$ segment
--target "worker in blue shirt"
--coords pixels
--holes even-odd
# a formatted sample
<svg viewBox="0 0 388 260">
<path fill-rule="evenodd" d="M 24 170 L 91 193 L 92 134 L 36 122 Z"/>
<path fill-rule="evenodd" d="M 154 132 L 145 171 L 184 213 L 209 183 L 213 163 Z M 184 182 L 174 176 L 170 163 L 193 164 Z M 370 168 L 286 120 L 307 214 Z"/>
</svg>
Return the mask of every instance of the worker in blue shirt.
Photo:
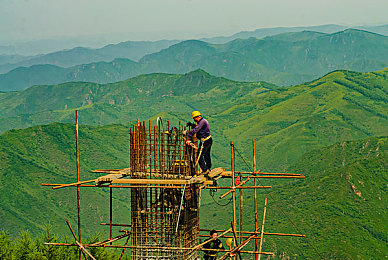
<svg viewBox="0 0 388 260">
<path fill-rule="evenodd" d="M 197 138 L 201 141 L 198 149 L 199 157 L 198 162 L 203 174 L 208 174 L 211 169 L 211 155 L 210 157 L 211 147 L 213 142 L 212 138 L 210 134 L 209 124 L 207 120 L 200 115 L 202 114 L 198 111 L 192 111 L 192 117 L 196 123 L 194 128 L 187 132 L 188 137 L 191 138 L 196 134 Z"/>
</svg>

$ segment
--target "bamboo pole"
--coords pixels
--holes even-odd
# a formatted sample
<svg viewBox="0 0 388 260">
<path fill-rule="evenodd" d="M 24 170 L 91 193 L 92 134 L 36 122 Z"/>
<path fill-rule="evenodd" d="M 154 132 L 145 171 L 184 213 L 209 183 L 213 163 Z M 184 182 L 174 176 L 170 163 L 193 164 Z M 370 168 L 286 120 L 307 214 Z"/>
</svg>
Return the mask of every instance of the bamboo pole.
<svg viewBox="0 0 388 260">
<path fill-rule="evenodd" d="M 120 256 L 119 260 L 121 260 L 124 254 L 126 248 L 123 248 Z M 126 241 L 124 245 L 125 246 L 128 244 L 130 237 L 131 236 L 128 236 Z"/>
<path fill-rule="evenodd" d="M 257 170 L 253 172 L 239 171 L 235 171 L 236 174 L 240 174 L 247 175 L 245 174 L 254 175 L 278 175 L 283 176 L 281 175 L 292 176 L 301 176 L 301 174 L 287 173 L 274 173 L 262 172 L 259 170 Z M 219 175 L 226 177 L 231 177 L 232 174 L 231 171 L 225 171 Z"/>
<path fill-rule="evenodd" d="M 236 196 L 235 185 L 234 170 L 235 172 L 234 163 L 234 146 L 232 140 L 231 143 L 231 162 L 232 174 L 232 178 L 233 196 L 233 222 L 234 230 L 236 227 Z"/>
<path fill-rule="evenodd" d="M 254 188 L 254 209 L 255 225 L 255 229 L 256 231 L 258 227 L 257 226 L 258 222 L 257 221 L 257 190 L 258 189 Z M 255 139 L 253 139 L 253 171 L 256 172 L 256 161 L 255 144 Z M 255 251 L 257 251 L 258 247 L 258 242 L 256 238 L 255 243 Z M 254 182 L 254 186 L 257 186 L 257 181 L 255 177 Z M 258 254 L 255 254 L 255 259 L 258 260 Z"/>
<path fill-rule="evenodd" d="M 269 235 L 286 236 L 290 236 L 301 237 L 305 237 L 305 235 L 297 234 L 278 233 L 274 233 L 264 232 L 264 235 Z M 246 231 L 241 232 L 244 234 L 261 234 L 260 232 Z M 206 232 L 210 231 L 210 229 L 200 229 L 200 232 Z M 217 232 L 224 232 L 224 230 L 214 230 Z"/>
<path fill-rule="evenodd" d="M 125 237 L 130 236 L 130 232 L 126 232 L 126 233 L 113 238 L 112 238 L 102 241 L 91 244 L 89 245 L 91 246 L 104 245 L 108 244 L 112 244 L 112 242 L 119 240 Z"/>
<path fill-rule="evenodd" d="M 113 214 L 113 203 L 112 199 L 113 195 L 113 188 L 110 188 L 110 239 L 112 239 L 112 230 Z"/>
<path fill-rule="evenodd" d="M 219 197 L 221 199 L 223 198 L 230 193 L 234 191 L 233 190 L 237 188 L 241 188 L 246 182 L 250 180 L 250 175 L 246 180 L 241 182 L 239 185 L 231 187 L 226 187 L 232 189 L 230 190 L 224 194 Z"/>
<path fill-rule="evenodd" d="M 243 189 L 240 189 L 239 192 L 239 234 L 240 244 L 241 244 L 243 239 L 242 237 L 243 225 L 243 208 L 242 210 L 243 204 Z M 242 177 L 242 175 L 240 175 L 240 180 Z"/>
<path fill-rule="evenodd" d="M 272 188 L 272 186 L 243 186 L 227 187 L 218 186 L 216 187 L 207 187 L 204 189 L 244 189 L 261 188 Z M 231 190 L 228 194 L 231 192 L 233 192 L 233 190 Z"/>
<path fill-rule="evenodd" d="M 235 229 L 234 223 L 231 223 L 233 233 L 235 241 L 236 246 L 238 247 L 239 245 L 237 238 L 237 235 Z M 238 252 L 238 253 L 240 260 L 242 260 L 242 257 L 240 252 Z"/>
<path fill-rule="evenodd" d="M 155 189 L 160 188 L 165 189 L 169 188 L 178 189 L 176 188 L 182 189 L 185 187 L 183 186 L 158 186 L 149 184 L 149 185 L 107 185 L 102 185 L 98 186 L 85 184 L 81 184 L 78 186 L 83 187 L 104 188 L 157 188 Z M 45 186 L 54 186 L 63 185 L 61 184 L 55 184 L 43 183 L 40 185 Z M 192 187 L 188 186 L 190 187 L 186 187 L 186 189 L 192 189 Z"/>
<path fill-rule="evenodd" d="M 115 226 L 126 227 L 131 227 L 131 225 L 129 224 L 119 224 L 113 223 L 110 225 Z M 109 225 L 111 224 L 109 223 L 100 223 L 100 225 Z"/>
<path fill-rule="evenodd" d="M 239 254 L 240 260 L 241 260 L 240 250 L 247 245 L 249 241 L 253 239 L 256 236 L 253 234 L 246 239 L 239 245 L 238 246 L 236 241 L 236 246 L 228 253 L 224 255 L 220 258 L 217 260 L 223 260 L 227 258 L 231 253 L 237 252 Z M 234 233 L 235 235 L 235 231 L 233 228 Z"/>
<path fill-rule="evenodd" d="M 267 199 L 266 197 L 265 202 L 264 209 L 263 218 L 261 230 L 260 241 L 259 252 L 261 251 L 263 242 L 264 228 L 266 213 L 267 203 Z M 261 259 L 261 255 L 260 254 L 258 258 L 259 260 Z"/>
<path fill-rule="evenodd" d="M 77 182 L 81 181 L 80 180 L 79 161 L 79 133 L 78 114 L 78 110 L 75 111 L 76 115 L 76 156 L 77 176 Z M 77 199 L 78 219 L 78 241 L 81 242 L 81 222 L 80 203 L 80 188 L 78 184 L 77 187 Z M 81 255 L 79 252 L 79 259 L 81 260 Z"/>
<path fill-rule="evenodd" d="M 77 186 L 81 184 L 90 183 L 90 182 L 94 182 L 98 179 L 93 179 L 95 180 L 80 181 L 74 182 L 76 183 L 64 184 L 57 184 L 58 186 L 51 188 L 53 189 L 57 189 L 66 187 Z M 93 186 L 95 186 L 94 184 Z"/>
<path fill-rule="evenodd" d="M 252 176 L 252 178 L 305 178 L 305 176 Z"/>
<path fill-rule="evenodd" d="M 76 242 L 77 242 L 77 237 L 68 220 L 66 220 L 66 222 Z M 86 260 L 87 258 L 85 254 L 84 251 L 81 250 L 81 247 L 80 249 L 80 253 L 81 251 L 84 256 Z"/>
<path fill-rule="evenodd" d="M 222 237 L 227 233 L 228 233 L 232 231 L 232 228 L 229 228 L 229 229 L 223 232 L 222 234 L 218 235 L 217 236 L 206 241 L 193 247 L 192 250 L 196 250 L 196 249 L 201 247 L 206 244 L 214 240 L 220 238 L 218 237 Z"/>
</svg>

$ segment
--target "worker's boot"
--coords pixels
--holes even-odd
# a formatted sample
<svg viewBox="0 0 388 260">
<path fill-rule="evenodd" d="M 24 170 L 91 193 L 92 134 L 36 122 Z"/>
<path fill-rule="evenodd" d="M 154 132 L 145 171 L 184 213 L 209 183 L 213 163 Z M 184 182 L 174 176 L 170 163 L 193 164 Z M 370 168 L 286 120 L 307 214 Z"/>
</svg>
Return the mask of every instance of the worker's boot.
<svg viewBox="0 0 388 260">
<path fill-rule="evenodd" d="M 207 170 L 202 173 L 206 178 L 206 179 L 210 180 L 209 173 L 210 175 L 210 169 Z"/>
</svg>

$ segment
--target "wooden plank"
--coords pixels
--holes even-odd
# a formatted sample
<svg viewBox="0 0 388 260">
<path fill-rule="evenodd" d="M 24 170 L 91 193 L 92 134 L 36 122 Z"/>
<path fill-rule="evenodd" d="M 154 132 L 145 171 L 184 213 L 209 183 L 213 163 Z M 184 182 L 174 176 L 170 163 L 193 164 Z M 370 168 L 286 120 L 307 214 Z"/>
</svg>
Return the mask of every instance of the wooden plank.
<svg viewBox="0 0 388 260">
<path fill-rule="evenodd" d="M 225 169 L 220 167 L 218 168 L 216 168 L 212 170 L 211 171 L 208 175 L 210 178 L 214 178 L 219 175 L 223 172 L 225 171 Z"/>
<path fill-rule="evenodd" d="M 201 178 L 196 177 L 190 180 L 174 179 L 117 179 L 112 181 L 112 184 L 173 184 L 177 185 L 192 184 L 213 184 L 213 181 L 209 180 L 208 182 L 205 177 Z"/>
<path fill-rule="evenodd" d="M 110 174 L 103 176 L 100 177 L 96 179 L 96 184 L 100 184 L 113 181 L 113 180 L 125 177 L 129 175 L 130 174 L 126 174 L 120 173 L 118 174 Z"/>
<path fill-rule="evenodd" d="M 207 179 L 204 175 L 199 175 L 199 176 L 191 178 L 192 179 L 188 180 L 188 184 L 200 183 L 204 183 Z"/>
<path fill-rule="evenodd" d="M 130 172 L 130 168 L 126 168 L 122 169 L 101 169 L 91 170 L 92 173 L 104 173 L 119 172 L 119 171 L 122 172 L 122 171 L 124 172 L 128 172 L 128 173 Z"/>
</svg>

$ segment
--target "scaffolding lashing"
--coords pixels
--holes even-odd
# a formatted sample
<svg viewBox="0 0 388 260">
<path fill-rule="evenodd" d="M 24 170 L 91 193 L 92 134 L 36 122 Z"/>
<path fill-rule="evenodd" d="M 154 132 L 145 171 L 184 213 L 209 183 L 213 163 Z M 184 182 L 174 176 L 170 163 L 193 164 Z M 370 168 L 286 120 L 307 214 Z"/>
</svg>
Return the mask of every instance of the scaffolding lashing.
<svg viewBox="0 0 388 260">
<path fill-rule="evenodd" d="M 136 246 L 131 252 L 132 259 L 197 259 L 197 251 L 183 250 L 172 250 L 167 247 L 190 248 L 196 246 L 199 235 L 199 215 L 198 208 L 199 188 L 198 184 L 189 184 L 184 189 L 180 187 L 176 188 L 170 184 L 171 188 L 140 187 L 131 189 L 131 226 L 132 230 L 131 241 L 132 246 Z M 131 178 L 152 179 L 172 179 L 189 180 L 196 172 L 193 162 L 196 158 L 196 151 L 186 145 L 182 132 L 184 128 L 179 124 L 178 128 L 159 124 L 153 127 L 150 122 L 148 126 L 143 122 L 139 122 L 130 128 L 130 156 Z M 161 248 L 165 247 L 165 249 L 154 249 Z"/>
</svg>

